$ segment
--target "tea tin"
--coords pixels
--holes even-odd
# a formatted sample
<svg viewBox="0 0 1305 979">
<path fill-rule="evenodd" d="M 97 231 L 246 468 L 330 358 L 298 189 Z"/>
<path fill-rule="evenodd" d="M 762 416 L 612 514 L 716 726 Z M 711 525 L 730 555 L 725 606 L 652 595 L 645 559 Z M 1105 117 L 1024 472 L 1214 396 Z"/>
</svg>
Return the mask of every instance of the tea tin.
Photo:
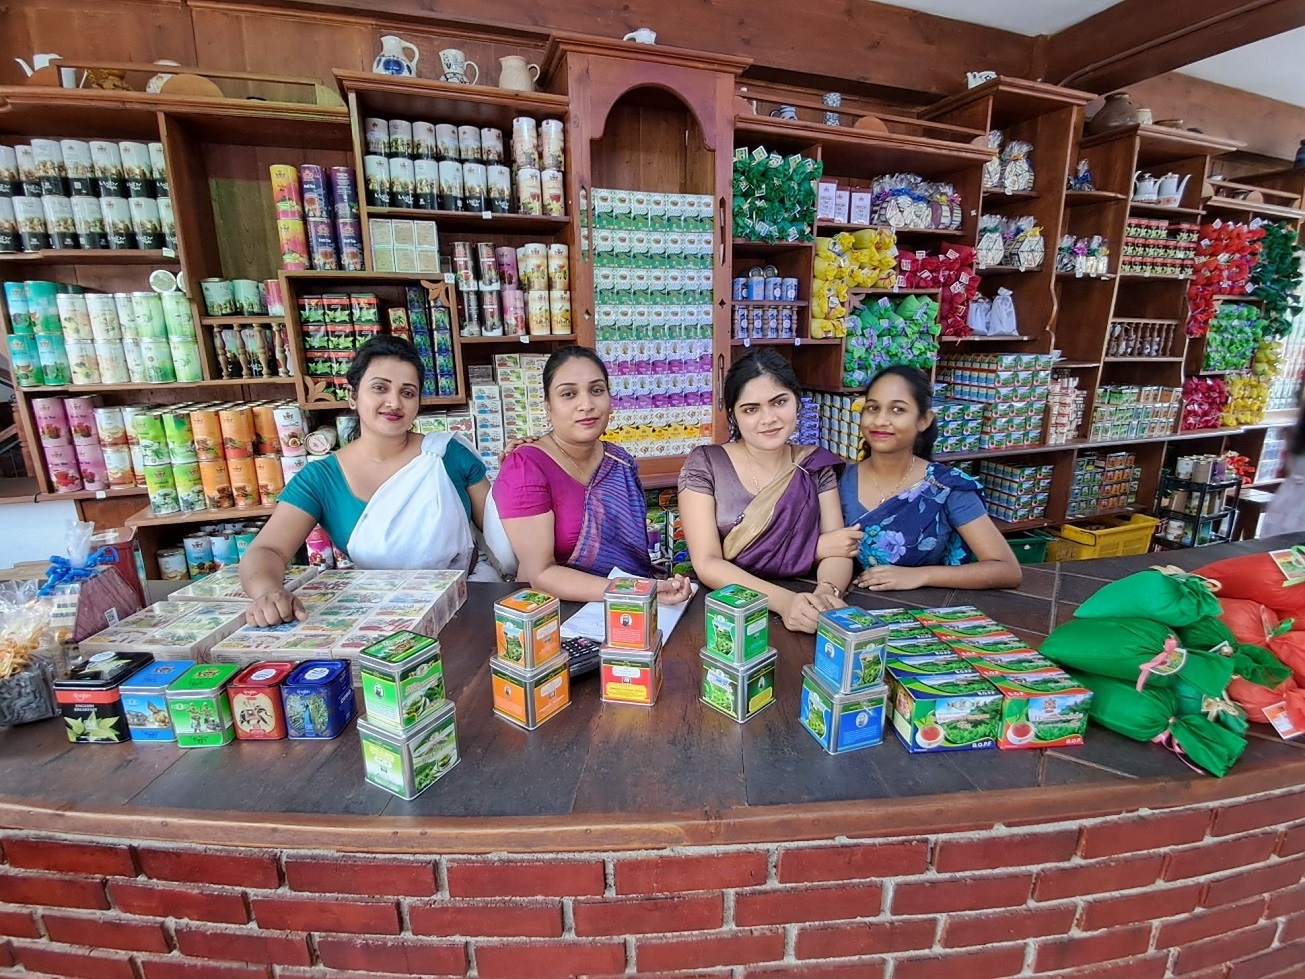
<svg viewBox="0 0 1305 979">
<path fill-rule="evenodd" d="M 417 728 L 440 709 L 445 699 L 445 680 L 439 640 L 409 631 L 400 631 L 364 648 L 358 661 L 366 717 L 370 724 L 405 734 Z"/>
<path fill-rule="evenodd" d="M 769 647 L 764 655 L 743 663 L 724 662 L 715 657 L 704 647 L 700 652 L 702 663 L 702 678 L 700 699 L 709 706 L 741 723 L 746 721 L 774 702 L 774 676 L 777 654 L 773 647 Z"/>
<path fill-rule="evenodd" d="M 349 663 L 344 660 L 321 659 L 303 662 L 283 681 L 282 692 L 289 738 L 294 739 L 332 739 L 342 733 L 354 716 L 355 702 Z"/>
<path fill-rule="evenodd" d="M 120 687 L 122 702 L 130 732 L 131 740 L 173 742 L 176 737 L 167 705 L 166 692 L 169 686 L 196 663 L 192 660 L 158 660 L 138 671 L 122 683 Z"/>
<path fill-rule="evenodd" d="M 561 652 L 560 631 L 560 604 L 557 598 L 531 589 L 523 589 L 495 603 L 495 628 L 498 657 L 518 670 L 532 670 L 554 659 Z"/>
<path fill-rule="evenodd" d="M 1000 729 L 1003 701 L 1001 694 L 986 680 L 973 671 L 927 676 L 906 675 L 891 667 L 888 672 L 892 697 L 892 725 L 899 739 L 910 753 L 993 748 Z"/>
<path fill-rule="evenodd" d="M 85 662 L 72 669 L 67 678 L 54 681 L 55 698 L 65 722 L 68 741 L 76 743 L 114 743 L 129 740 L 130 734 L 120 688 L 122 682 L 153 661 L 153 655 L 148 653 L 125 653 L 105 651 L 93 655 Z"/>
<path fill-rule="evenodd" d="M 651 650 L 660 643 L 657 621 L 657 584 L 651 578 L 614 578 L 607 584 L 604 593 L 606 646 L 637 650 Z"/>
<path fill-rule="evenodd" d="M 168 708 L 175 731 L 178 746 L 183 748 L 229 745 L 235 738 L 234 723 L 226 687 L 240 668 L 237 664 L 203 664 L 191 667 L 169 687 L 166 693 Z"/>
<path fill-rule="evenodd" d="M 251 664 L 240 671 L 232 680 L 227 691 L 235 726 L 236 738 L 243 740 L 268 740 L 281 739 L 287 737 L 287 725 L 280 687 L 297 664 L 287 661 L 265 661 Z"/>
<path fill-rule="evenodd" d="M 768 602 L 765 596 L 758 592 L 739 585 L 729 585 L 707 594 L 705 601 L 706 654 L 727 663 L 741 664 L 766 655 L 769 651 L 768 634 Z"/>
<path fill-rule="evenodd" d="M 460 759 L 457 747 L 455 705 L 444 700 L 440 707 L 419 725 L 403 736 L 371 722 L 370 715 L 359 719 L 358 724 L 367 781 L 406 800 L 413 799 L 454 767 Z"/>
<path fill-rule="evenodd" d="M 659 632 L 655 648 L 648 650 L 638 650 L 601 646 L 600 653 L 601 698 L 604 702 L 650 706 L 656 702 L 662 683 L 661 636 Z"/>
<path fill-rule="evenodd" d="M 882 684 L 864 688 L 852 693 L 831 689 L 811 664 L 803 667 L 803 685 L 799 708 L 799 720 L 828 753 L 837 754 L 880 744 L 883 736 L 889 689 Z"/>
<path fill-rule="evenodd" d="M 526 671 L 496 655 L 490 659 L 494 714 L 527 730 L 533 730 L 570 704 L 570 691 L 568 657 L 560 655 L 534 669 Z"/>
<path fill-rule="evenodd" d="M 818 616 L 814 665 L 817 672 L 835 689 L 842 692 L 850 692 L 883 683 L 885 648 L 888 626 L 868 611 L 848 605 L 842 608 L 822 611 Z"/>
</svg>

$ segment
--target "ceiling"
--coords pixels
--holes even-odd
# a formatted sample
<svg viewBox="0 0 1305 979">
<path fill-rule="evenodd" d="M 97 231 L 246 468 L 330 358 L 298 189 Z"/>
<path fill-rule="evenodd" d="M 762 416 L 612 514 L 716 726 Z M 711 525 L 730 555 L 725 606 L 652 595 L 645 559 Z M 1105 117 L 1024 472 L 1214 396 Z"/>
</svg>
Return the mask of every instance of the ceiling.
<svg viewBox="0 0 1305 979">
<path fill-rule="evenodd" d="M 1305 74 L 1300 66 L 1305 62 L 1305 31 L 1303 27 L 1225 52 L 1179 69 L 1182 73 L 1305 108 Z M 1055 33 L 1116 5 L 1120 0 L 948 0 L 876 0 L 886 4 L 1030 36 Z"/>
</svg>

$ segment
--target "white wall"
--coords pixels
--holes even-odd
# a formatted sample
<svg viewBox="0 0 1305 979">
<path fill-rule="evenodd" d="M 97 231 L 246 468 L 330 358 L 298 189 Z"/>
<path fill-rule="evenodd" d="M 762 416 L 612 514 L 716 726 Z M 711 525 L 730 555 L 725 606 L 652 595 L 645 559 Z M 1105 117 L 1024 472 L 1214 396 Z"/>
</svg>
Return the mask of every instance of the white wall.
<svg viewBox="0 0 1305 979">
<path fill-rule="evenodd" d="M 49 502 L 0 505 L 0 569 L 19 562 L 48 560 L 51 555 L 65 553 L 66 522 L 78 519 L 74 501 L 49 501 Z"/>
</svg>

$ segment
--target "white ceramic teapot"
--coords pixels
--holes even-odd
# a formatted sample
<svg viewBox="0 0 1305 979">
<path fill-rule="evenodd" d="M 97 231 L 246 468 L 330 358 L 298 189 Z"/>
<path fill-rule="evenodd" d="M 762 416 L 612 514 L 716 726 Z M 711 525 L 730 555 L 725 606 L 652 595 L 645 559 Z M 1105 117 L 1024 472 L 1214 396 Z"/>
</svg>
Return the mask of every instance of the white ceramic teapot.
<svg viewBox="0 0 1305 979">
<path fill-rule="evenodd" d="M 1139 171 L 1135 173 L 1135 180 L 1133 192 L 1133 200 L 1141 202 L 1156 202 L 1159 194 L 1159 180 L 1150 174 Z"/>
<path fill-rule="evenodd" d="M 14 59 L 23 69 L 27 76 L 31 76 L 36 71 L 46 67 L 54 60 L 61 59 L 61 55 L 54 53 L 38 53 L 33 55 L 33 60 L 31 66 L 23 59 L 18 57 Z"/>
<path fill-rule="evenodd" d="M 532 63 L 528 64 L 524 57 L 514 55 L 500 58 L 501 67 L 498 87 L 503 89 L 530 92 L 534 91 L 534 82 L 538 79 L 540 72 L 539 65 Z"/>
<path fill-rule="evenodd" d="M 1159 178 L 1157 192 L 1159 204 L 1169 207 L 1176 207 L 1180 206 L 1185 189 L 1190 179 L 1190 174 L 1183 176 L 1180 181 L 1179 175 L 1171 172 Z"/>
<path fill-rule="evenodd" d="M 395 35 L 386 35 L 381 37 L 382 49 L 379 55 L 375 58 L 372 69 L 374 73 L 401 76 L 415 76 L 415 69 L 420 56 L 416 46 Z M 410 49 L 411 57 L 406 56 Z"/>
</svg>

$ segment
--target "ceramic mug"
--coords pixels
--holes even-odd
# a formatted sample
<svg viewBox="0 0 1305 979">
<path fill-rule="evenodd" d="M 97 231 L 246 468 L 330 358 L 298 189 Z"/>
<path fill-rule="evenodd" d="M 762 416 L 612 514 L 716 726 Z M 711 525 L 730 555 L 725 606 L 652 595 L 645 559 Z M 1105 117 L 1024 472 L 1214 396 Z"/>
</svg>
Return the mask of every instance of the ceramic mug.
<svg viewBox="0 0 1305 979">
<path fill-rule="evenodd" d="M 656 44 L 656 32 L 648 28 L 640 28 L 625 35 L 622 40 L 643 44 Z"/>
<path fill-rule="evenodd" d="M 772 110 L 768 115 L 787 120 L 797 120 L 797 110 L 796 105 L 782 104 L 776 109 Z"/>
<path fill-rule="evenodd" d="M 988 81 L 996 78 L 998 74 L 994 71 L 987 70 L 983 71 L 971 71 L 966 73 L 967 85 L 968 88 L 976 87 Z"/>
<path fill-rule="evenodd" d="M 841 106 L 841 93 L 835 92 L 827 92 L 822 95 L 822 103 L 828 107 L 836 107 Z M 831 126 L 841 126 L 841 117 L 839 113 L 835 112 L 826 111 L 824 115 L 824 124 Z"/>
<path fill-rule="evenodd" d="M 467 60 L 464 53 L 457 49 L 445 49 L 440 51 L 439 55 L 443 69 L 443 81 L 459 84 L 475 84 L 479 77 L 479 69 L 477 64 Z M 473 77 L 469 80 L 466 76 L 468 68 L 474 69 Z"/>
</svg>

